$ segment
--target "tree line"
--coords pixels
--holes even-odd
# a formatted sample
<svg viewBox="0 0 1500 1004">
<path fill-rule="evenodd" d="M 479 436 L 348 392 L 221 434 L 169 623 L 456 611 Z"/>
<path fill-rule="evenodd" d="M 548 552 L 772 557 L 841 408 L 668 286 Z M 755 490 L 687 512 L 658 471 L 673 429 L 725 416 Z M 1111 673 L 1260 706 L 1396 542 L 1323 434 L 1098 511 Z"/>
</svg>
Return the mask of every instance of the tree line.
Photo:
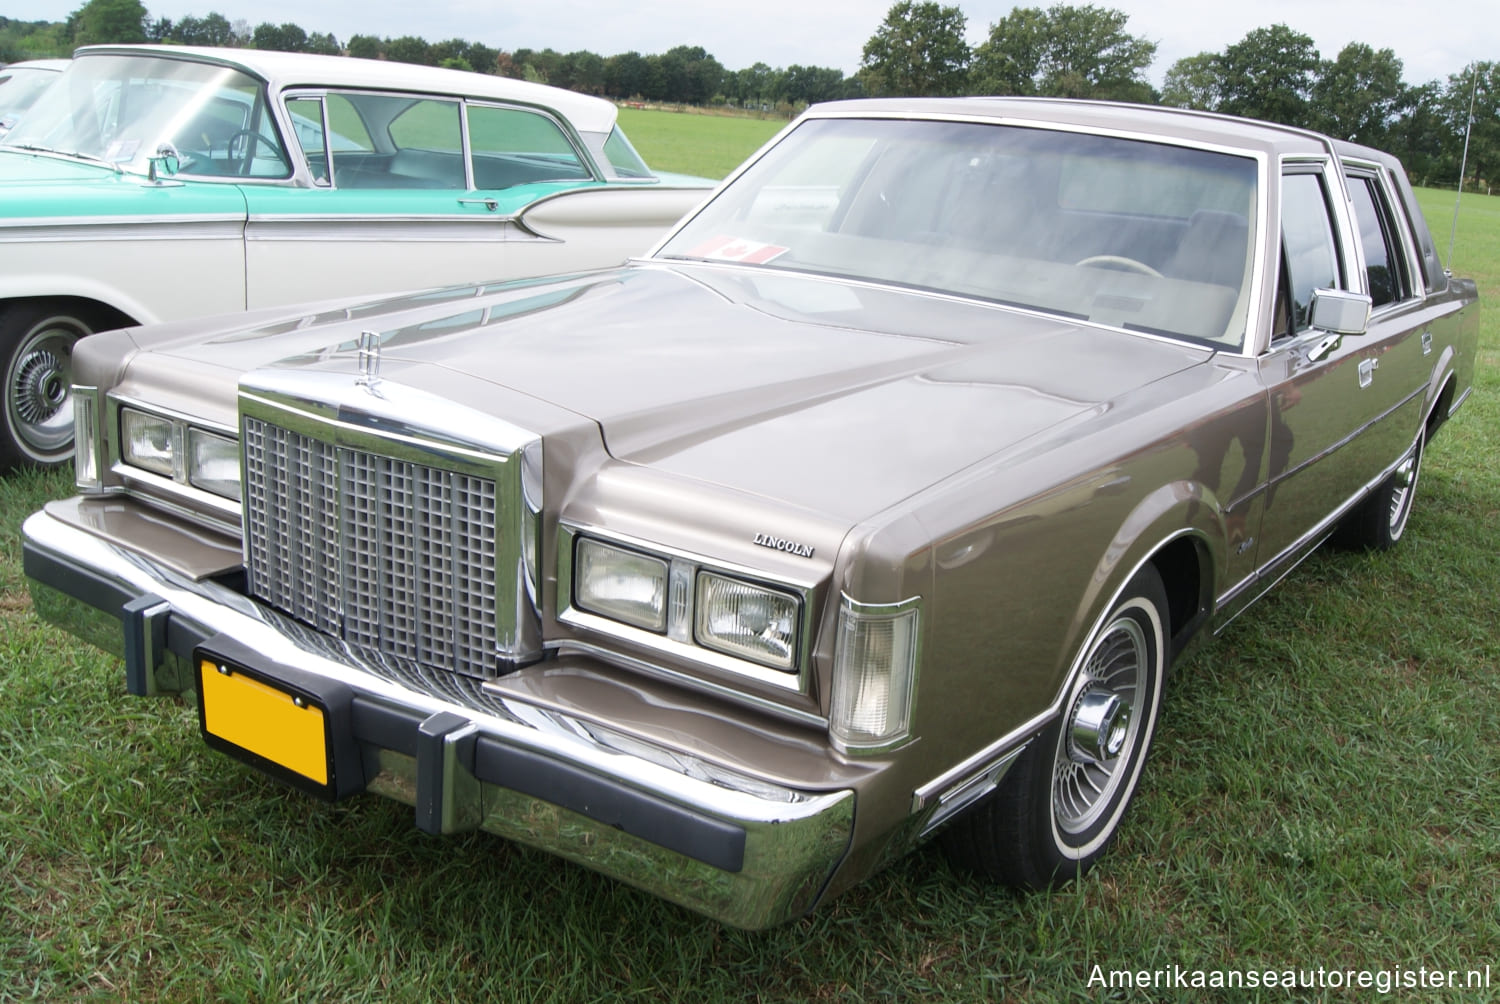
<svg viewBox="0 0 1500 1004">
<path fill-rule="evenodd" d="M 1129 33 L 1125 12 L 1095 5 L 1016 8 L 991 25 L 986 39 L 972 48 L 966 41 L 967 20 L 960 8 L 928 0 L 897 0 L 864 46 L 859 70 L 850 77 L 835 68 L 796 65 L 776 69 L 763 62 L 729 71 L 701 46 L 680 45 L 660 54 L 571 52 L 518 48 L 508 51 L 457 38 L 436 42 L 413 36 L 389 38 L 355 34 L 342 44 L 330 33 L 309 32 L 295 23 L 251 25 L 216 13 L 179 19 L 151 18 L 140 0 L 89 0 L 63 23 L 22 22 L 0 17 L 0 61 L 42 55 L 66 55 L 79 45 L 100 42 L 155 42 L 329 53 L 455 68 L 530 80 L 611 98 L 699 105 L 728 104 L 791 112 L 811 103 L 858 96 L 1031 95 L 1142 102 L 1228 113 L 1319 130 L 1399 155 L 1417 183 L 1456 182 L 1472 102 L 1474 110 L 1469 153 L 1470 179 L 1489 179 L 1500 158 L 1500 62 L 1477 62 L 1439 79 L 1415 85 L 1403 80 L 1403 64 L 1393 51 L 1351 42 L 1331 60 L 1322 57 L 1311 37 L 1283 24 L 1254 29 L 1219 52 L 1202 52 L 1173 63 L 1158 90 L 1145 75 L 1156 57 L 1157 43 Z"/>
</svg>

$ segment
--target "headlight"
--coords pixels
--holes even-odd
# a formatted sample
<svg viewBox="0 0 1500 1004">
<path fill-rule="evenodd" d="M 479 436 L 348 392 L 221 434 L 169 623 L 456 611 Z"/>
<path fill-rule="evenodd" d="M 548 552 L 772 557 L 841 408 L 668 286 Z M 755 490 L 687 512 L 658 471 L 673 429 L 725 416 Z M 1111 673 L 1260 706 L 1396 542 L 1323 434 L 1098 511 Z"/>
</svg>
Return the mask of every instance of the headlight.
<svg viewBox="0 0 1500 1004">
<path fill-rule="evenodd" d="M 189 483 L 211 493 L 238 501 L 241 497 L 240 459 L 238 441 L 191 427 L 188 431 L 188 465 L 187 474 Z"/>
<path fill-rule="evenodd" d="M 119 413 L 120 435 L 120 458 L 125 464 L 234 501 L 241 500 L 240 453 L 238 439 L 192 426 L 180 419 L 154 414 L 131 407 L 121 407 Z"/>
<path fill-rule="evenodd" d="M 657 632 L 665 631 L 668 563 L 663 560 L 588 538 L 578 540 L 575 580 L 575 602 L 580 608 L 634 626 Z"/>
<path fill-rule="evenodd" d="M 902 740 L 909 731 L 918 656 L 919 598 L 888 605 L 860 604 L 845 596 L 840 615 L 835 656 L 829 726 L 831 734 L 847 750 L 855 752 L 878 752 Z"/>
<path fill-rule="evenodd" d="M 170 478 L 174 476 L 174 424 L 170 419 L 126 408 L 121 410 L 121 444 L 122 458 L 126 463 Z"/>
<path fill-rule="evenodd" d="M 796 667 L 799 600 L 793 595 L 701 570 L 697 579 L 696 614 L 696 637 L 699 645 L 785 671 Z"/>
</svg>

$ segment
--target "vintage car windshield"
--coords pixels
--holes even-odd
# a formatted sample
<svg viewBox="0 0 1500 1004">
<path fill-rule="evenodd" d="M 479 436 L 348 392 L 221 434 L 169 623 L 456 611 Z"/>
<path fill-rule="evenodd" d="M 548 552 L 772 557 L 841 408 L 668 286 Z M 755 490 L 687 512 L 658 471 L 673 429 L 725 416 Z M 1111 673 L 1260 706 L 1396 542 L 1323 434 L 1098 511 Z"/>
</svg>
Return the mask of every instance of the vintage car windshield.
<svg viewBox="0 0 1500 1004">
<path fill-rule="evenodd" d="M 163 144 L 170 144 L 179 154 L 178 174 L 201 176 L 287 177 L 291 172 L 290 163 L 268 110 L 263 84 L 233 68 L 184 60 L 144 56 L 99 56 L 76 60 L 56 86 L 49 89 L 3 142 L 7 145 L 46 150 L 102 162 L 145 174 Z"/>
<path fill-rule="evenodd" d="M 30 108 L 45 90 L 60 78 L 56 69 L 22 66 L 11 66 L 0 70 L 0 136 L 19 119 L 20 113 Z"/>
<path fill-rule="evenodd" d="M 1251 227 L 1257 199 L 1257 165 L 1251 158 L 1161 143 L 1038 128 L 964 122 L 863 119 L 813 119 L 802 124 L 724 190 L 657 253 L 661 258 L 731 262 L 897 284 L 979 298 L 1220 347 L 1241 346 L 1250 291 Z"/>
</svg>

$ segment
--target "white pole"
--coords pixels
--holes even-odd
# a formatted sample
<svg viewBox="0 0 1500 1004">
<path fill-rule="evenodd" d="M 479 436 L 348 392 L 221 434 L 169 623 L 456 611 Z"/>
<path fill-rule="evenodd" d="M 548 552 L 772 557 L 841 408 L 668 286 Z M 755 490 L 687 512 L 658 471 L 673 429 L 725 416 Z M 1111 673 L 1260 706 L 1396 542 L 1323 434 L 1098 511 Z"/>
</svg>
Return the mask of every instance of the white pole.
<svg viewBox="0 0 1500 1004">
<path fill-rule="evenodd" d="M 1464 143 L 1452 229 L 1450 235 L 1450 246 L 1448 258 L 1448 270 L 1451 274 L 1453 267 L 1453 257 L 1462 191 L 1466 167 L 1467 154 L 1472 126 L 1474 119 L 1473 113 L 1477 94 L 1477 81 L 1480 64 L 1476 63 L 1474 69 L 1474 77 L 1471 89 L 1471 103 L 1466 123 Z"/>
</svg>

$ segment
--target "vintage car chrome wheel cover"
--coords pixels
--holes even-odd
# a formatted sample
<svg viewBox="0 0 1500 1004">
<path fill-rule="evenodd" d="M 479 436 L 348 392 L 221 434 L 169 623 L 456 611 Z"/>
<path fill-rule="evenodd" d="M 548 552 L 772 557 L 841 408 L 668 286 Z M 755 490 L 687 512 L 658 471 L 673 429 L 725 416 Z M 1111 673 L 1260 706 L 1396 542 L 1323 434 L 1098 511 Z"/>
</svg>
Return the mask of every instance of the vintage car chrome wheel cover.
<svg viewBox="0 0 1500 1004">
<path fill-rule="evenodd" d="M 1394 472 L 1390 497 L 1389 522 L 1389 535 L 1392 541 L 1398 540 L 1402 535 L 1412 510 L 1419 468 L 1421 448 L 1420 443 Z"/>
<path fill-rule="evenodd" d="M 1145 632 L 1134 618 L 1122 615 L 1107 627 L 1089 655 L 1062 727 L 1055 758 L 1052 792 L 1053 811 L 1060 830 L 1070 834 L 1083 833 L 1112 808 L 1140 741 L 1142 721 L 1136 705 L 1145 686 L 1151 654 Z"/>
<path fill-rule="evenodd" d="M 50 317 L 37 324 L 26 334 L 6 373 L 5 392 L 9 423 L 22 448 L 36 459 L 53 459 L 70 444 L 73 436 L 73 422 L 71 402 L 71 351 L 77 339 L 88 332 L 76 321 L 67 317 Z"/>
</svg>

